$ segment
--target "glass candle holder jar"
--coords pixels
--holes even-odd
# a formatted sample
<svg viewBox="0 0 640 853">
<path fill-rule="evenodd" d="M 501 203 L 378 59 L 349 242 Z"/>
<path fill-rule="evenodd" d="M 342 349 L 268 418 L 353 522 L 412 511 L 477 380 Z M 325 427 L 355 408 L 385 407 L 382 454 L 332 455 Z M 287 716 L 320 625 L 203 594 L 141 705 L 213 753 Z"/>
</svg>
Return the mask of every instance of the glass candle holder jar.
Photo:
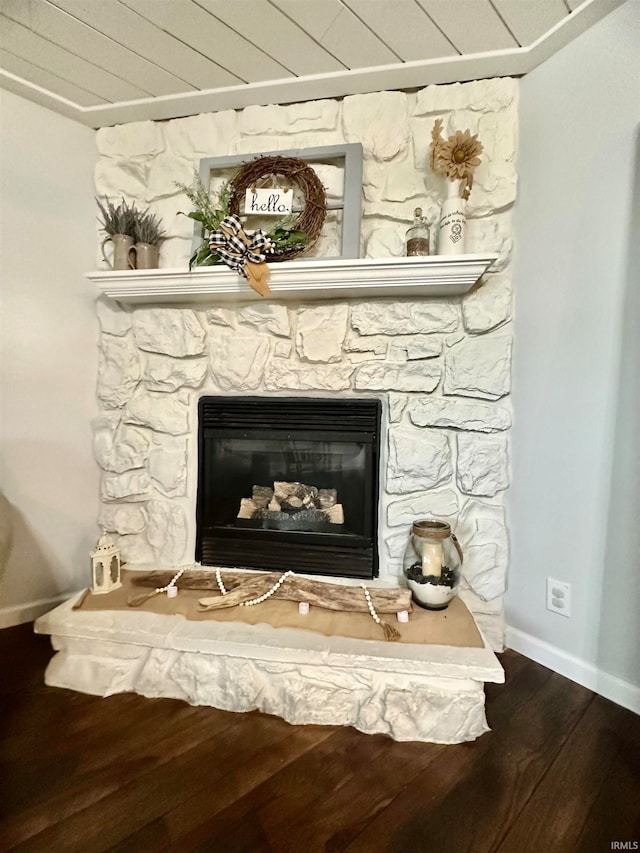
<svg viewBox="0 0 640 853">
<path fill-rule="evenodd" d="M 459 543 L 448 523 L 434 520 L 422 520 L 414 522 L 403 559 L 404 576 L 411 591 L 414 602 L 425 609 L 434 610 L 445 610 L 459 591 L 463 553 Z"/>
</svg>

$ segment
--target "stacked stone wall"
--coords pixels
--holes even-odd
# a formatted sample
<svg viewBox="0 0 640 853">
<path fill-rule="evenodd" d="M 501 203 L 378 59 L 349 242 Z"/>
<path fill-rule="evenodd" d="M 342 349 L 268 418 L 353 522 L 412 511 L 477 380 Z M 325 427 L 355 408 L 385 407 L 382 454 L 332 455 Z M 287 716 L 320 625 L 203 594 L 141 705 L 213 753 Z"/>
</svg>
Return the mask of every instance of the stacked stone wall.
<svg viewBox="0 0 640 853">
<path fill-rule="evenodd" d="M 325 396 L 374 395 L 385 402 L 380 538 L 382 576 L 397 576 L 411 520 L 429 515 L 450 519 L 465 547 L 465 597 L 496 647 L 500 646 L 508 554 L 504 499 L 509 483 L 508 434 L 511 423 L 510 386 L 512 286 L 511 277 L 511 209 L 516 193 L 517 82 L 506 79 L 429 87 L 415 94 L 389 92 L 287 106 L 257 107 L 155 123 L 137 123 L 98 131 L 97 193 L 114 198 L 124 197 L 159 213 L 171 235 L 161 250 L 161 266 L 186 268 L 191 249 L 192 221 L 176 212 L 190 207 L 173 182 L 189 183 L 201 157 L 359 141 L 364 149 L 362 256 L 402 256 L 404 236 L 414 206 L 421 205 L 431 221 L 435 220 L 446 187 L 428 168 L 428 148 L 432 123 L 441 116 L 448 132 L 472 128 L 486 147 L 470 198 L 467 251 L 497 252 L 499 261 L 482 286 L 463 298 L 278 304 L 266 301 L 235 306 L 212 303 L 203 309 L 151 307 L 128 310 L 104 299 L 97 302 L 101 330 L 98 395 L 103 411 L 94 424 L 95 454 L 103 473 L 101 526 L 116 534 L 126 561 L 176 566 L 192 559 L 195 536 L 196 400 L 204 393 Z M 337 223 L 329 221 L 315 253 L 337 254 Z M 326 166 L 321 177 L 334 197 L 341 195 L 340 171 Z"/>
</svg>

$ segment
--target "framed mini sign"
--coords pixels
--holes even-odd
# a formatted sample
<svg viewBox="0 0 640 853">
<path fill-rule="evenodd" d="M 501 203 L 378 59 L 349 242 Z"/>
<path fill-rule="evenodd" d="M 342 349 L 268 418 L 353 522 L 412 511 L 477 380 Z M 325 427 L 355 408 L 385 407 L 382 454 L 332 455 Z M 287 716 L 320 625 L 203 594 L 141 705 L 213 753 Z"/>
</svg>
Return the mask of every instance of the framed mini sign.
<svg viewBox="0 0 640 853">
<path fill-rule="evenodd" d="M 212 194 L 216 193 L 224 182 L 230 180 L 236 171 L 257 158 L 274 156 L 298 158 L 314 169 L 324 184 L 332 183 L 327 193 L 326 207 L 327 217 L 325 224 L 327 228 L 337 227 L 339 231 L 339 252 L 325 257 L 348 258 L 358 258 L 360 254 L 360 230 L 361 226 L 363 153 L 361 143 L 350 143 L 323 147 L 266 152 L 259 152 L 223 157 L 204 158 L 200 160 L 199 176 L 202 183 Z M 239 214 L 247 219 L 247 228 L 265 227 L 259 217 L 269 217 L 264 221 L 273 223 L 274 216 L 285 218 L 303 210 L 304 201 L 286 179 L 271 178 L 266 185 L 247 188 Z M 197 251 L 203 240 L 202 226 L 196 222 L 194 230 L 193 251 Z M 312 259 L 301 256 L 301 260 Z"/>
</svg>

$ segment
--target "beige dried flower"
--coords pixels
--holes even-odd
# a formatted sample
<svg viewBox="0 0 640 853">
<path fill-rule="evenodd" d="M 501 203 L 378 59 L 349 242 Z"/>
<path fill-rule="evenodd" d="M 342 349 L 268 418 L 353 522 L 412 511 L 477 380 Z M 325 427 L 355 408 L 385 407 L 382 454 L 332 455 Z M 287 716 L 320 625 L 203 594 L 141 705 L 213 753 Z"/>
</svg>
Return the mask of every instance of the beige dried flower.
<svg viewBox="0 0 640 853">
<path fill-rule="evenodd" d="M 463 198 L 468 199 L 473 181 L 473 173 L 476 167 L 480 164 L 483 147 L 479 141 L 477 135 L 472 135 L 470 130 L 459 131 L 449 137 L 446 141 L 441 138 L 442 120 L 437 118 L 432 130 L 432 141 L 430 151 L 430 165 L 433 171 L 452 180 L 460 180 L 465 182 L 461 194 Z"/>
<path fill-rule="evenodd" d="M 431 133 L 430 160 L 430 167 L 434 172 L 439 173 L 436 164 L 439 151 L 444 142 L 442 135 L 443 120 L 438 117 L 434 123 Z"/>
</svg>

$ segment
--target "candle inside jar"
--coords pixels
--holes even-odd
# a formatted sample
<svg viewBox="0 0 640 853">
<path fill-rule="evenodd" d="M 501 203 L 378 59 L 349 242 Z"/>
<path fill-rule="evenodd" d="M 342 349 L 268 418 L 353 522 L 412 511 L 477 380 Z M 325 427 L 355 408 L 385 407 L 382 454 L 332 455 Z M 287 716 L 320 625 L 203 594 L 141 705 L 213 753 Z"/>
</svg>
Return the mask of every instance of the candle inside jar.
<svg viewBox="0 0 640 853">
<path fill-rule="evenodd" d="M 423 544 L 422 559 L 422 572 L 423 576 L 433 576 L 440 577 L 442 570 L 442 545 L 439 543 L 430 543 L 426 542 Z"/>
</svg>

